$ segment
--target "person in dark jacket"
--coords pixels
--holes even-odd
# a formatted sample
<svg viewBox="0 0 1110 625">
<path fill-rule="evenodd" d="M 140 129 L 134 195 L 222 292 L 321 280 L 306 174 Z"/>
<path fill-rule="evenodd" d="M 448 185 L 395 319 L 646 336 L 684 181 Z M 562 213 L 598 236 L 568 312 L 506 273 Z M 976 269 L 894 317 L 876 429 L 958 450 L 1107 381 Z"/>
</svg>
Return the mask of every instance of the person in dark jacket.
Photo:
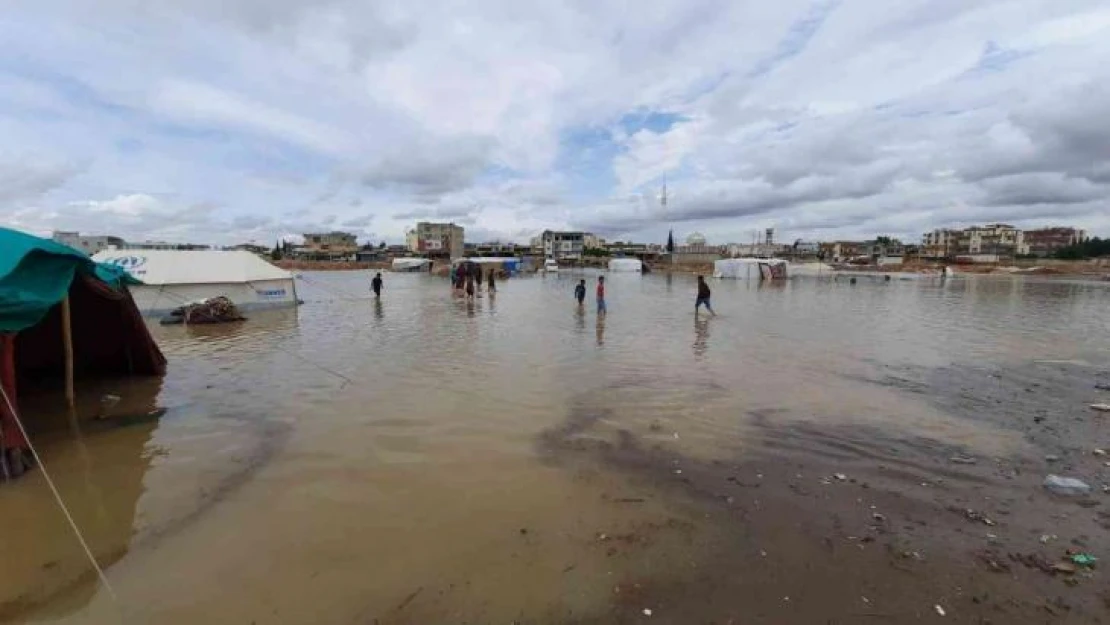
<svg viewBox="0 0 1110 625">
<path fill-rule="evenodd" d="M 583 307 L 587 289 L 586 282 L 583 278 L 575 288 L 575 297 L 580 308 Z"/>
<path fill-rule="evenodd" d="M 716 316 L 710 304 L 711 292 L 703 276 L 698 276 L 697 280 L 698 288 L 695 309 L 695 317 L 699 314 L 700 308 L 703 304 L 712 316 Z"/>
<path fill-rule="evenodd" d="M 376 298 L 380 298 L 383 285 L 382 274 L 379 271 L 372 280 L 371 284 L 371 288 L 374 293 Z"/>
</svg>

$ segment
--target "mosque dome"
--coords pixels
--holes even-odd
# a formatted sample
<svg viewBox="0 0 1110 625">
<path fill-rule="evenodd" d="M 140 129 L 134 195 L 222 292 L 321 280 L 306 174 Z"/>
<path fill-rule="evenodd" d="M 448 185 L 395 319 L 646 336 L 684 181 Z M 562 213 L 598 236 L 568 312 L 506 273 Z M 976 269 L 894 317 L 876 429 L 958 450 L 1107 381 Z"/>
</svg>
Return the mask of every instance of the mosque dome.
<svg viewBox="0 0 1110 625">
<path fill-rule="evenodd" d="M 698 232 L 694 232 L 687 237 L 686 240 L 687 245 L 692 246 L 701 246 L 706 244 L 706 237 L 702 234 Z"/>
</svg>

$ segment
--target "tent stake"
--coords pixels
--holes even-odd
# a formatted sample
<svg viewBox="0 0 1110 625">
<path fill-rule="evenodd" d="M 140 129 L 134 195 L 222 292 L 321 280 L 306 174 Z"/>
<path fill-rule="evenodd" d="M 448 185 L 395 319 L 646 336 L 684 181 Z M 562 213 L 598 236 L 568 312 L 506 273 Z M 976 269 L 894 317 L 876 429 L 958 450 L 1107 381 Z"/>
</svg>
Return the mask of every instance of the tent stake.
<svg viewBox="0 0 1110 625">
<path fill-rule="evenodd" d="M 68 296 L 62 302 L 62 320 L 63 340 L 65 352 L 65 389 L 67 405 L 72 411 L 75 407 L 74 372 L 74 357 L 72 340 L 71 313 L 70 300 Z"/>
</svg>

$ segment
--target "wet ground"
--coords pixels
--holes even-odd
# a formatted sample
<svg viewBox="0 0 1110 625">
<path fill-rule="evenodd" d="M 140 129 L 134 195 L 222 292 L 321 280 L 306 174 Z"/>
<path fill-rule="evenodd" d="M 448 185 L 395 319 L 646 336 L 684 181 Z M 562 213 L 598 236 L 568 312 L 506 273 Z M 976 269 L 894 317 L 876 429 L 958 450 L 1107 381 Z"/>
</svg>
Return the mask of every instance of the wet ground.
<svg viewBox="0 0 1110 625">
<path fill-rule="evenodd" d="M 26 397 L 23 405 L 50 470 L 116 591 L 118 601 L 98 586 L 38 472 L 0 489 L 5 519 L 0 536 L 0 622 L 69 623 L 877 623 L 1110 623 L 1110 588 L 1101 567 L 1066 566 L 1068 551 L 1110 558 L 1109 458 L 1095 453 L 1110 444 L 1106 418 L 1088 405 L 1110 400 L 1110 333 L 1106 285 L 989 278 L 846 283 L 799 281 L 779 286 L 713 282 L 717 319 L 694 319 L 692 277 L 611 275 L 608 318 L 572 306 L 573 275 L 505 281 L 498 295 L 469 304 L 452 298 L 443 279 L 388 274 L 382 303 L 366 299 L 367 273 L 306 274 L 297 286 L 308 303 L 296 311 L 260 314 L 235 326 L 153 329 L 172 364 L 162 381 L 85 383 L 78 420 L 67 419 L 54 393 Z M 1040 485 L 1048 473 L 1083 478 L 1093 492 L 1076 498 L 1053 496 Z"/>
</svg>

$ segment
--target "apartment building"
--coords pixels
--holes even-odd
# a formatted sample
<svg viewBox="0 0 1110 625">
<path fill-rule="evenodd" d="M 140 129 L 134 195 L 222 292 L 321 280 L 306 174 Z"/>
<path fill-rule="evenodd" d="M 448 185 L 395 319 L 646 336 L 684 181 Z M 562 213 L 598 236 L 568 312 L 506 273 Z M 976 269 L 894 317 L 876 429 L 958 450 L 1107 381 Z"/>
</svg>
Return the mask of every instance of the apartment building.
<svg viewBox="0 0 1110 625">
<path fill-rule="evenodd" d="M 359 248 L 356 235 L 349 233 L 337 231 L 323 233 L 304 233 L 304 245 L 297 249 L 297 253 L 302 256 L 314 259 L 353 259 Z"/>
<path fill-rule="evenodd" d="M 415 227 L 406 233 L 406 245 L 411 252 L 432 257 L 459 258 L 464 255 L 464 228 L 453 223 L 418 222 Z"/>
<path fill-rule="evenodd" d="M 1088 239 L 1085 231 L 1071 227 L 1050 227 L 1024 231 L 1024 241 L 1027 248 L 1027 253 L 1041 257 L 1051 256 L 1061 249 L 1082 243 Z"/>
</svg>

